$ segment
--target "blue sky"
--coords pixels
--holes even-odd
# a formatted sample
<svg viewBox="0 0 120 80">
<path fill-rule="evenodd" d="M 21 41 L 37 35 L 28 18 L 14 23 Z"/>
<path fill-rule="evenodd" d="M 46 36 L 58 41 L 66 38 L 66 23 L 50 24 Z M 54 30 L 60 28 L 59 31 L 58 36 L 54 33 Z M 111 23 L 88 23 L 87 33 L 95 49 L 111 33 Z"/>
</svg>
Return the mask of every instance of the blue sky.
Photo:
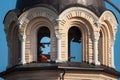
<svg viewBox="0 0 120 80">
<path fill-rule="evenodd" d="M 0 4 L 0 72 L 5 70 L 7 65 L 8 53 L 7 55 L 8 51 L 7 48 L 6 37 L 4 31 L 3 20 L 5 16 L 6 13 L 10 10 L 14 8 L 15 8 L 16 0 L 2 0 L 2 2 Z M 119 24 L 116 36 L 115 47 L 115 66 L 118 71 L 120 71 L 120 15 L 114 8 L 107 4 L 107 8 L 108 8 L 114 12 L 118 19 L 119 23 Z M 120 0 L 110 0 L 114 3 L 120 8 Z"/>
</svg>

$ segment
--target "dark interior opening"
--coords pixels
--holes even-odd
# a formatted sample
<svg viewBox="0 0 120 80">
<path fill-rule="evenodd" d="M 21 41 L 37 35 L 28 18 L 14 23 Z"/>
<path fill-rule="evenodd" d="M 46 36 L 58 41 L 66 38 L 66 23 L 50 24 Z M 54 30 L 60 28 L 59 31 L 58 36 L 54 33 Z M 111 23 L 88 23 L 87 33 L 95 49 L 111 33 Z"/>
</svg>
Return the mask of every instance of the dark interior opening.
<svg viewBox="0 0 120 80">
<path fill-rule="evenodd" d="M 82 54 L 82 39 L 81 41 L 82 37 L 82 36 L 79 28 L 75 26 L 74 26 L 70 28 L 68 32 L 68 61 L 73 62 L 81 62 L 82 60 L 82 56 L 81 58 Z"/>
<path fill-rule="evenodd" d="M 37 43 L 38 44 L 37 47 L 37 61 L 40 62 L 42 61 L 40 61 L 41 59 L 41 55 L 45 55 L 43 56 L 46 57 L 48 59 L 50 59 L 50 31 L 46 26 L 45 28 L 44 26 L 40 28 L 37 35 L 38 38 Z"/>
</svg>

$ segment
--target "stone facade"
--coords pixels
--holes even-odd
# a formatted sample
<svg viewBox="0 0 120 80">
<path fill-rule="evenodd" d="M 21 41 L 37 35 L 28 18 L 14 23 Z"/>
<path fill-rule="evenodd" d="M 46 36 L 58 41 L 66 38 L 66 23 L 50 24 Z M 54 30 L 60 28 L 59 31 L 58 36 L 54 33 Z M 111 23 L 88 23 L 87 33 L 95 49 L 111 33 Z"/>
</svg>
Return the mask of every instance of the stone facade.
<svg viewBox="0 0 120 80">
<path fill-rule="evenodd" d="M 24 11 L 18 16 L 18 12 L 14 10 L 9 11 L 5 18 L 4 22 L 7 41 L 8 43 L 8 52 L 9 56 L 8 69 L 19 64 L 30 64 L 33 62 L 37 62 L 38 44 L 37 42 L 38 38 L 37 34 L 38 34 L 39 29 L 43 27 L 44 26 L 49 29 L 50 33 L 50 39 L 51 39 L 50 43 L 51 47 L 50 54 L 50 60 L 53 61 L 60 63 L 65 62 L 69 62 L 69 42 L 68 33 L 71 27 L 76 27 L 81 33 L 82 38 L 81 39 L 82 47 L 81 52 L 82 50 L 82 56 L 79 56 L 82 58 L 82 62 L 88 63 L 89 64 L 93 64 L 96 66 L 100 66 L 102 65 L 107 66 L 111 68 L 115 68 L 114 63 L 114 46 L 115 36 L 117 29 L 118 22 L 113 12 L 106 10 L 99 16 L 93 11 L 85 7 L 76 6 L 68 7 L 58 14 L 55 10 L 48 8 L 52 6 L 47 5 L 47 7 L 41 6 L 33 7 Z M 73 80 L 73 79 L 78 80 L 117 80 L 118 77 L 107 73 L 106 72 L 92 71 L 82 70 L 84 71 L 78 70 L 80 69 L 76 70 L 69 69 L 71 70 L 66 70 L 64 74 L 63 73 L 61 69 L 55 70 L 51 70 L 47 69 L 49 70 L 28 71 L 21 72 L 17 71 L 12 73 L 9 73 L 9 75 L 4 75 L 5 80 L 63 80 L 60 76 L 64 75 L 64 80 Z"/>
<path fill-rule="evenodd" d="M 85 8 L 79 7 L 72 7 L 65 10 L 59 15 L 58 15 L 53 11 L 49 9 L 42 7 L 37 7 L 26 11 L 20 15 L 20 16 L 16 22 L 15 21 L 15 20 L 11 18 L 10 21 L 6 19 L 5 20 L 5 31 L 6 31 L 9 48 L 13 48 L 15 47 L 16 48 L 14 52 L 10 52 L 14 50 L 10 49 L 9 54 L 13 54 L 14 56 L 9 55 L 17 59 L 13 60 L 13 58 L 9 60 L 11 62 L 10 65 L 13 64 L 13 65 L 17 64 L 18 59 L 17 57 L 20 53 L 19 54 L 20 51 L 18 50 L 19 44 L 14 44 L 19 42 L 20 39 L 23 43 L 25 39 L 25 43 L 24 45 L 25 49 L 23 50 L 21 49 L 25 55 L 25 63 L 29 63 L 37 60 L 37 54 L 36 56 L 37 50 L 37 38 L 36 34 L 39 28 L 43 26 L 47 26 L 50 30 L 51 34 L 50 33 L 51 41 L 51 60 L 56 60 L 57 58 L 57 44 L 57 40 L 56 36 L 58 33 L 61 34 L 61 60 L 65 62 L 66 61 L 68 61 L 68 36 L 68 30 L 73 26 L 77 26 L 80 30 L 82 34 L 83 38 L 82 39 L 82 54 L 83 52 L 82 61 L 83 61 L 91 63 L 95 63 L 95 64 L 99 63 L 107 66 L 114 67 L 113 55 L 114 53 L 113 49 L 114 45 L 115 35 L 117 28 L 117 22 L 115 17 L 113 13 L 109 11 L 106 11 L 99 17 L 95 14 L 89 10 Z M 9 16 L 13 16 L 16 17 L 15 13 L 10 11 L 6 18 L 9 18 Z M 9 37 L 14 34 L 16 34 L 16 37 L 15 40 L 11 40 L 15 36 Z M 11 30 L 11 26 L 12 26 L 12 30 L 16 30 L 14 31 L 9 31 Z M 99 41 L 103 43 L 100 45 Z M 95 59 L 99 60 L 100 61 L 95 61 Z M 19 53 L 15 55 L 15 52 Z M 17 62 L 12 62 L 12 61 L 16 61 Z M 11 42 L 9 41 L 13 41 L 13 43 Z M 9 21 L 9 25 L 8 23 Z"/>
<path fill-rule="evenodd" d="M 65 74 L 63 76 L 63 71 L 57 70 L 39 70 L 37 71 L 30 71 L 22 72 L 22 71 L 17 73 L 17 72 L 10 74 L 8 75 L 10 76 L 7 76 L 6 80 L 63 80 L 64 77 L 64 80 L 74 80 L 72 79 L 77 80 L 118 80 L 115 78 L 118 78 L 111 75 L 107 74 L 103 72 L 86 71 L 82 71 L 76 70 L 78 71 L 74 70 L 75 71 L 71 70 L 66 70 Z"/>
</svg>

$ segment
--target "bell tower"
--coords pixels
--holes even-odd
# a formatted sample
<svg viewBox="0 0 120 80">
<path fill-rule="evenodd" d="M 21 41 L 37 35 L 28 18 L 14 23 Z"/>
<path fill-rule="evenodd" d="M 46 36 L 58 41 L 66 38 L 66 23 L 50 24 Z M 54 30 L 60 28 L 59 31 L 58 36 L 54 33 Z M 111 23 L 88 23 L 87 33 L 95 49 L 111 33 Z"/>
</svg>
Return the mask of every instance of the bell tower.
<svg viewBox="0 0 120 80">
<path fill-rule="evenodd" d="M 16 7 L 15 9 L 9 11 L 6 15 L 4 21 L 6 36 L 8 47 L 8 66 L 6 70 L 0 74 L 5 80 L 74 80 L 117 80 L 120 76 L 120 72 L 115 71 L 114 58 L 114 44 L 117 27 L 118 23 L 116 17 L 113 12 L 105 8 L 104 0 L 17 0 Z"/>
</svg>

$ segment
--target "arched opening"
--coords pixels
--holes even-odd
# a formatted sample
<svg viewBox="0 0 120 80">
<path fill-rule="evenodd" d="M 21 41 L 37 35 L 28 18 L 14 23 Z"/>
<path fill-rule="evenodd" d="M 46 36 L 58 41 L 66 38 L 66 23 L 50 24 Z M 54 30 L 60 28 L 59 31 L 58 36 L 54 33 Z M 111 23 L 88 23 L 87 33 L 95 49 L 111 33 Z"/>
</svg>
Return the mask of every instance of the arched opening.
<svg viewBox="0 0 120 80">
<path fill-rule="evenodd" d="M 68 32 L 68 61 L 73 62 L 81 62 L 82 60 L 82 36 L 81 32 L 78 27 L 74 26 L 70 28 Z"/>
<path fill-rule="evenodd" d="M 40 43 L 43 47 L 42 48 L 43 54 L 50 54 L 50 38 L 48 37 L 43 37 L 40 42 Z"/>
<path fill-rule="evenodd" d="M 50 49 L 51 51 L 50 47 L 51 49 L 50 43 L 50 39 L 51 41 L 50 36 L 50 30 L 46 27 L 41 27 L 38 32 L 37 37 L 38 39 L 37 44 L 38 42 L 37 49 L 37 58 L 38 62 L 45 62 L 49 61 L 47 60 L 50 59 Z M 44 58 L 45 58 L 45 60 L 41 59 Z M 43 61 L 41 61 L 41 60 L 42 60 Z"/>
<path fill-rule="evenodd" d="M 14 21 L 10 24 L 7 35 L 8 45 L 8 54 L 9 58 L 8 62 L 9 60 L 8 64 L 9 62 L 9 67 L 13 66 L 19 63 L 21 59 L 21 42 L 19 38 L 19 35 L 18 26 L 16 26 Z"/>
</svg>

